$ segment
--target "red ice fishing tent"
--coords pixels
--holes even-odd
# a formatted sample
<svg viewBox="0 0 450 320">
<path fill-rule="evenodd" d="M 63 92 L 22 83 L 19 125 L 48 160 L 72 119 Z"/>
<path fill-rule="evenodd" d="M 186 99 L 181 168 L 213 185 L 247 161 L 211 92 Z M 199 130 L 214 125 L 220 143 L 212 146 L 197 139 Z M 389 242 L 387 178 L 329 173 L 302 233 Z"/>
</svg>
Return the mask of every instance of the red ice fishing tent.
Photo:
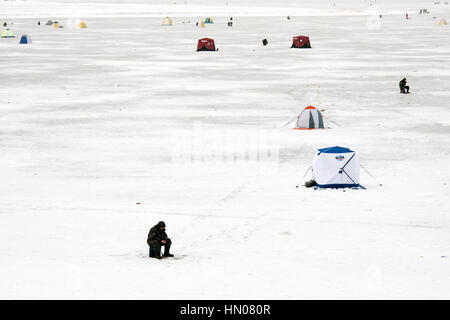
<svg viewBox="0 0 450 320">
<path fill-rule="evenodd" d="M 209 38 L 204 38 L 199 40 L 198 39 L 197 51 L 215 51 L 215 44 L 213 39 Z"/>
<path fill-rule="evenodd" d="M 293 42 L 291 48 L 311 48 L 309 37 L 305 36 L 295 36 L 297 37 L 293 37 Z"/>
</svg>

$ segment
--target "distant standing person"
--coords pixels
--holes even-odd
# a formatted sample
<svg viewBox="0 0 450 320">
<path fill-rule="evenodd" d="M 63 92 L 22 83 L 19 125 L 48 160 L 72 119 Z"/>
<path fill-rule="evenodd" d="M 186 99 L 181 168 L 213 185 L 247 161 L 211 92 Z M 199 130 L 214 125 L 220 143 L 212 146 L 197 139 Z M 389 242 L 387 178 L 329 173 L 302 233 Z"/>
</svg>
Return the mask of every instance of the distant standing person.
<svg viewBox="0 0 450 320">
<path fill-rule="evenodd" d="M 164 257 L 174 257 L 170 253 L 171 241 L 168 237 L 165 231 L 166 226 L 164 221 L 160 221 L 160 222 L 150 229 L 147 240 L 147 244 L 150 246 L 149 256 L 152 257 L 152 248 L 154 252 L 154 257 L 161 260 L 161 247 L 164 246 Z"/>
<path fill-rule="evenodd" d="M 401 93 L 405 94 L 409 93 L 409 91 L 410 87 L 406 85 L 407 83 L 407 82 L 406 78 L 404 78 L 399 82 L 400 92 Z"/>
</svg>

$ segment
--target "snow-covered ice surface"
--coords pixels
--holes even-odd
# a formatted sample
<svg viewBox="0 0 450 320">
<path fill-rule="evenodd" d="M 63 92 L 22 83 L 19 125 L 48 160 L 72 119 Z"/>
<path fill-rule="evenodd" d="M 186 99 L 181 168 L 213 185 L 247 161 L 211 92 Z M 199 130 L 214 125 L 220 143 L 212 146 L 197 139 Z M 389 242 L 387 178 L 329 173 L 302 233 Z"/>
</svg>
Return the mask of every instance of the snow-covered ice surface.
<svg viewBox="0 0 450 320">
<path fill-rule="evenodd" d="M 34 44 L 18 46 L 18 39 L 0 39 L 1 84 L 0 89 L 0 298 L 124 299 L 232 299 L 354 299 L 424 299 L 450 298 L 449 152 L 450 148 L 449 86 L 450 78 L 450 26 L 438 26 L 439 19 L 450 18 L 450 6 L 426 1 L 369 2 L 365 1 L 317 1 L 243 1 L 241 5 L 215 0 L 205 5 L 200 0 L 177 4 L 164 2 L 125 4 L 54 2 L 0 2 L 0 22 L 9 21 L 17 35 L 29 34 Z M 295 187 L 310 165 L 316 148 L 335 145 L 351 147 L 375 179 L 362 170 L 362 183 L 368 190 L 313 190 Z M 156 260 L 147 258 L 147 230 L 160 220 L 166 221 L 176 259 Z M 303 132 L 281 127 L 310 104 L 325 110 L 327 130 Z M 208 36 L 215 39 L 219 52 L 195 53 L 197 39 Z M 289 49 L 293 35 L 310 35 L 312 50 Z M 398 80 L 406 76 L 413 94 L 399 95 Z M 201 29 L 194 23 L 208 12 L 216 22 Z M 62 29 L 36 25 L 37 20 L 60 20 Z M 160 27 L 161 19 L 168 14 L 175 18 L 173 27 Z M 235 18 L 233 28 L 226 27 L 229 13 Z M 87 30 L 75 27 L 80 20 L 87 22 Z M 419 15 L 417 8 L 428 8 L 430 15 Z M 263 38 L 270 40 L 267 48 L 260 45 Z"/>
</svg>

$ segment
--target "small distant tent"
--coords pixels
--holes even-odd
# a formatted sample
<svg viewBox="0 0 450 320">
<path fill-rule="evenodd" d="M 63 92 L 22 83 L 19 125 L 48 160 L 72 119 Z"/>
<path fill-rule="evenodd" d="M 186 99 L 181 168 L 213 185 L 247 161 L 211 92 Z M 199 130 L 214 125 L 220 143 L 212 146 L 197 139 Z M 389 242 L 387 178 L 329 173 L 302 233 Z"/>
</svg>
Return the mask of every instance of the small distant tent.
<svg viewBox="0 0 450 320">
<path fill-rule="evenodd" d="M 293 42 L 291 48 L 311 48 L 309 37 L 305 36 L 295 36 L 297 37 L 293 37 Z"/>
<path fill-rule="evenodd" d="M 53 25 L 53 21 L 52 20 L 48 20 L 46 24 L 48 26 L 49 26 Z"/>
<path fill-rule="evenodd" d="M 347 148 L 336 146 L 333 147 L 318 149 L 312 165 L 312 172 L 313 178 L 319 188 L 355 188 L 360 187 L 360 166 L 359 161 L 355 152 Z"/>
<path fill-rule="evenodd" d="M 53 27 L 56 28 L 62 28 L 62 26 L 59 26 L 61 25 L 57 22 L 54 22 Z"/>
<path fill-rule="evenodd" d="M 197 51 L 215 51 L 215 43 L 213 39 L 209 38 L 204 38 L 199 40 L 198 39 Z"/>
<path fill-rule="evenodd" d="M 316 108 L 312 106 L 308 106 L 302 111 L 297 120 L 296 127 L 293 129 L 300 130 L 308 130 L 315 129 L 324 128 L 324 124 L 322 115 L 320 111 Z"/>
<path fill-rule="evenodd" d="M 442 19 L 439 23 L 439 25 L 447 25 L 448 24 L 446 20 L 444 19 Z"/>
<path fill-rule="evenodd" d="M 20 38 L 19 44 L 30 44 L 32 43 L 31 39 L 28 35 L 24 34 L 23 36 L 22 34 L 21 40 Z"/>
<path fill-rule="evenodd" d="M 15 35 L 13 31 L 9 29 L 5 29 L 5 31 L 4 29 L 1 35 L 1 38 L 15 38 Z"/>
<path fill-rule="evenodd" d="M 87 24 L 86 26 L 85 22 L 80 22 L 79 27 L 80 28 L 87 28 Z"/>
<path fill-rule="evenodd" d="M 212 24 L 213 23 L 213 19 L 209 17 L 207 17 L 206 19 L 205 17 L 204 23 L 207 24 Z"/>
<path fill-rule="evenodd" d="M 164 19 L 161 24 L 163 26 L 172 26 L 173 22 L 172 21 L 169 17 L 168 17 L 164 18 Z"/>
</svg>

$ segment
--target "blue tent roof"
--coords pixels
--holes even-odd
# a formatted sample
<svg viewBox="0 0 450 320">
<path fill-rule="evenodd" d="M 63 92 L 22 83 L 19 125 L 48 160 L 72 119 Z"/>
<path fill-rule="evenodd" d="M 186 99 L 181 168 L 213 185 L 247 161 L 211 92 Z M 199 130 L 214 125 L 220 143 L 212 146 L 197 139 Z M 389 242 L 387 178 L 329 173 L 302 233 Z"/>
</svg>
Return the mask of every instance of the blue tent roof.
<svg viewBox="0 0 450 320">
<path fill-rule="evenodd" d="M 348 148 L 336 146 L 332 147 L 325 148 L 319 149 L 318 148 L 319 153 L 346 153 L 355 152 Z"/>
</svg>

